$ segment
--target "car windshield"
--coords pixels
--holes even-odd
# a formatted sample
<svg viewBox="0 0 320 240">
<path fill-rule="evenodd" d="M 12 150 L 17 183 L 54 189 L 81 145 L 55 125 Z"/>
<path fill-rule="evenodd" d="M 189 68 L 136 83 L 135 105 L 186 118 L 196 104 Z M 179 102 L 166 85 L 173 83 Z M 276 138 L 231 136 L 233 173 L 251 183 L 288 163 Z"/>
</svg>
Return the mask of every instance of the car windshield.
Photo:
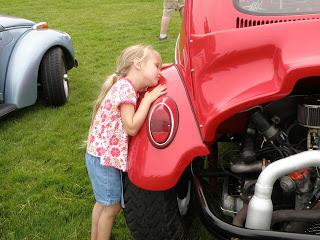
<svg viewBox="0 0 320 240">
<path fill-rule="evenodd" d="M 298 14 L 309 13 L 320 12 L 320 0 L 236 0 L 235 2 L 241 9 L 255 13 L 270 14 Z"/>
</svg>

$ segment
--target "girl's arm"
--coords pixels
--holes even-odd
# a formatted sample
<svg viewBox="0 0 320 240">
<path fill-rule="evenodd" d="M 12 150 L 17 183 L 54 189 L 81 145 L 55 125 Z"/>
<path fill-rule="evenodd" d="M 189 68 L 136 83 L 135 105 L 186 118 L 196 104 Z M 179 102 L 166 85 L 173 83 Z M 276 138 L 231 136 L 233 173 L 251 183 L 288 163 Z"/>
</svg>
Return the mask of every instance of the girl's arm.
<svg viewBox="0 0 320 240">
<path fill-rule="evenodd" d="M 133 136 L 135 136 L 138 132 L 147 116 L 150 107 L 153 101 L 157 99 L 160 96 L 166 93 L 166 86 L 164 85 L 159 85 L 150 92 L 147 92 L 141 102 L 136 112 L 135 111 L 134 106 L 131 104 L 127 104 L 125 103 L 120 105 L 121 118 L 123 123 L 124 128 L 128 135 Z"/>
</svg>

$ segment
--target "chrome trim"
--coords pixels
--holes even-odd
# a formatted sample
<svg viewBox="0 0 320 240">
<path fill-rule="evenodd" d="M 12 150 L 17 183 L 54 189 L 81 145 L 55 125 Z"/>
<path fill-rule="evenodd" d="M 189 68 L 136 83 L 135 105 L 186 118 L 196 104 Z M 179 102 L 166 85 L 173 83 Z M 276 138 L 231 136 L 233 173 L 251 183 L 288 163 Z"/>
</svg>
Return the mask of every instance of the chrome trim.
<svg viewBox="0 0 320 240">
<path fill-rule="evenodd" d="M 179 44 L 180 38 L 180 34 L 179 34 L 176 41 L 174 54 L 175 54 L 174 58 L 175 64 L 178 64 L 178 60 L 177 51 Z"/>
<path fill-rule="evenodd" d="M 19 26 L 7 27 L 2 29 L 1 27 L 0 32 L 8 31 L 12 30 L 25 28 L 30 29 L 32 29 L 32 26 L 26 25 L 22 25 L 24 26 Z"/>
<path fill-rule="evenodd" d="M 177 197 L 178 206 L 180 214 L 183 216 L 185 216 L 187 213 L 190 206 L 191 192 L 191 182 L 189 179 L 188 184 L 188 190 L 187 194 L 185 198 L 181 199 Z"/>
<path fill-rule="evenodd" d="M 69 96 L 69 87 L 68 85 L 69 77 L 67 73 L 65 75 L 64 73 L 63 80 L 63 85 L 66 98 L 70 97 Z"/>
<path fill-rule="evenodd" d="M 172 137 L 175 124 L 173 116 L 173 114 L 170 108 L 166 103 L 160 102 L 159 102 L 151 109 L 150 114 L 148 125 L 148 128 L 150 137 L 154 144 L 160 147 L 168 143 L 171 138 Z M 151 119 L 154 111 L 157 106 L 160 106 L 158 105 L 163 105 L 169 110 L 171 122 L 171 127 L 169 136 L 165 142 L 160 144 L 161 143 L 156 142 L 152 135 L 151 128 Z"/>
</svg>

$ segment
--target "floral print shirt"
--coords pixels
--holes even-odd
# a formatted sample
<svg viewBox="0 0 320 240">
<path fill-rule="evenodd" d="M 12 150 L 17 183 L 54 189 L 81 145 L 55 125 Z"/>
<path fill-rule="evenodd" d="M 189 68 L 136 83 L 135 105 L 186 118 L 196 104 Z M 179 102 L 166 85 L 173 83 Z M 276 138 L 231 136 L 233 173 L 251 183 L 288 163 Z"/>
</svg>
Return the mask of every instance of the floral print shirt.
<svg viewBox="0 0 320 240">
<path fill-rule="evenodd" d="M 123 171 L 127 171 L 128 140 L 128 136 L 124 129 L 123 124 L 121 120 L 120 105 L 124 103 L 136 105 L 137 99 L 137 94 L 130 80 L 124 78 L 118 80 L 111 88 L 102 102 L 96 114 L 89 132 L 87 147 L 87 152 L 92 155 L 100 158 L 101 165 L 114 167 Z"/>
</svg>

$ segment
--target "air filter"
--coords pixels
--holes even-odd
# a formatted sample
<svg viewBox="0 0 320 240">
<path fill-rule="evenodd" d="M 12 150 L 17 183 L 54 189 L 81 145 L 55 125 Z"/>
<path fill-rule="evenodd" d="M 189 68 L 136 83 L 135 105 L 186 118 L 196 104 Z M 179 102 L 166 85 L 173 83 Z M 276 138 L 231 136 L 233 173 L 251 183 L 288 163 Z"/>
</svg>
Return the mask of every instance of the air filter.
<svg viewBox="0 0 320 240">
<path fill-rule="evenodd" d="M 298 105 L 298 120 L 299 124 L 305 127 L 312 128 L 320 128 L 320 105 L 303 104 L 299 104 L 301 105 Z"/>
</svg>

